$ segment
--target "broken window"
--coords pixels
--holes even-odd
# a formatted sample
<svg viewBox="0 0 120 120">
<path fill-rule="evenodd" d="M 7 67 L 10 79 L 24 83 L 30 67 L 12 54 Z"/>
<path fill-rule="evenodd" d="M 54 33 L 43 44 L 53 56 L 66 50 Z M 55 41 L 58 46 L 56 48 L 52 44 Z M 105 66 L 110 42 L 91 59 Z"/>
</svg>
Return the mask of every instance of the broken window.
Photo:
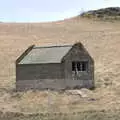
<svg viewBox="0 0 120 120">
<path fill-rule="evenodd" d="M 88 62 L 86 61 L 75 61 L 73 62 L 72 63 L 72 71 L 87 71 L 88 67 Z"/>
</svg>

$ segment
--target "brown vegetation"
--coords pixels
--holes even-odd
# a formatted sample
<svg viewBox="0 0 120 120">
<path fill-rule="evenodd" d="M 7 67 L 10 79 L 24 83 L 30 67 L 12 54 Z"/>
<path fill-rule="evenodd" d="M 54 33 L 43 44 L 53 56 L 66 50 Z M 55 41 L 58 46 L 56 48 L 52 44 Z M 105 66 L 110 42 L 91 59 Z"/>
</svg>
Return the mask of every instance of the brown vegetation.
<svg viewBox="0 0 120 120">
<path fill-rule="evenodd" d="M 120 26 L 120 22 L 110 22 L 94 21 L 79 17 L 68 20 L 50 23 L 0 23 L 0 71 L 0 110 L 4 112 L 8 111 L 29 113 L 44 112 L 74 112 L 90 110 L 106 110 L 110 109 L 113 110 L 120 108 L 120 69 Z M 96 89 L 90 92 L 86 93 L 87 97 L 83 97 L 76 95 L 68 95 L 67 93 L 51 92 L 44 91 L 44 92 L 35 91 L 35 92 L 30 91 L 23 93 L 17 93 L 13 92 L 15 85 L 15 61 L 20 54 L 29 46 L 33 44 L 40 45 L 53 45 L 69 44 L 77 41 L 82 42 L 89 52 L 93 57 L 95 61 L 95 75 Z"/>
</svg>

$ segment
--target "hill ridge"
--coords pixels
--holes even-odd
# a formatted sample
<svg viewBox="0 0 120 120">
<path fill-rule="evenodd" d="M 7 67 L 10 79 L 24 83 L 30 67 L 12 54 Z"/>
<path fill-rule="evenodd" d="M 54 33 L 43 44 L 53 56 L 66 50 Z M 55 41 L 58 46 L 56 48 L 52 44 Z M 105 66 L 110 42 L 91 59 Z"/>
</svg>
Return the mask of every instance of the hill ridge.
<svg viewBox="0 0 120 120">
<path fill-rule="evenodd" d="M 118 20 L 116 19 L 120 20 L 120 7 L 107 7 L 109 8 L 104 8 L 96 10 L 92 10 L 85 12 L 81 13 L 80 16 L 90 18 L 95 18 L 93 17 L 100 18 L 109 19 L 113 19 Z"/>
</svg>

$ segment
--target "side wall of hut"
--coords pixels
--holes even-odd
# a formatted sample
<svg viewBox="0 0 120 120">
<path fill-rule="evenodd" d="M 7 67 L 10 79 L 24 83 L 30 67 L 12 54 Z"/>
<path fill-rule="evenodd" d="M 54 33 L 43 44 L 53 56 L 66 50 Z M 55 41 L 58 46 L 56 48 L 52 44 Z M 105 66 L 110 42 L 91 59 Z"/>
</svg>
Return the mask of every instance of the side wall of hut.
<svg viewBox="0 0 120 120">
<path fill-rule="evenodd" d="M 55 64 L 25 64 L 27 65 L 17 64 L 16 67 L 16 86 L 17 90 L 34 89 L 45 89 L 49 88 L 54 89 L 60 89 L 64 88 L 65 82 L 64 84 L 64 80 L 63 65 L 61 64 L 57 64 L 57 63 Z"/>
</svg>

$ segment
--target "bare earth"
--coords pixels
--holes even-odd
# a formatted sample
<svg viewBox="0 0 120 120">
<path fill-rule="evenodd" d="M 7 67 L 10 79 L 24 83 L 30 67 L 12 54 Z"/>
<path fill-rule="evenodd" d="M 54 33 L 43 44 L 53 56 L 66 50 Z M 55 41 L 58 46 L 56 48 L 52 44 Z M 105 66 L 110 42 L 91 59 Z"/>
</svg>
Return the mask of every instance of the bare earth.
<svg viewBox="0 0 120 120">
<path fill-rule="evenodd" d="M 84 18 L 77 17 L 71 19 L 50 23 L 0 23 L 0 111 L 4 111 L 4 112 L 8 111 L 29 113 L 44 112 L 71 112 L 93 110 L 109 110 L 107 109 L 114 110 L 120 108 L 120 22 L 106 22 L 89 20 Z M 78 41 L 82 42 L 94 59 L 95 61 L 95 77 L 96 89 L 92 91 L 87 90 L 83 89 L 84 96 L 76 95 L 72 95 L 67 93 L 51 92 L 46 91 L 42 92 L 37 91 L 33 92 L 32 91 L 24 92 L 19 93 L 13 92 L 15 88 L 15 61 L 22 53 L 29 46 L 33 44 L 38 45 L 53 45 L 70 44 Z"/>
</svg>

